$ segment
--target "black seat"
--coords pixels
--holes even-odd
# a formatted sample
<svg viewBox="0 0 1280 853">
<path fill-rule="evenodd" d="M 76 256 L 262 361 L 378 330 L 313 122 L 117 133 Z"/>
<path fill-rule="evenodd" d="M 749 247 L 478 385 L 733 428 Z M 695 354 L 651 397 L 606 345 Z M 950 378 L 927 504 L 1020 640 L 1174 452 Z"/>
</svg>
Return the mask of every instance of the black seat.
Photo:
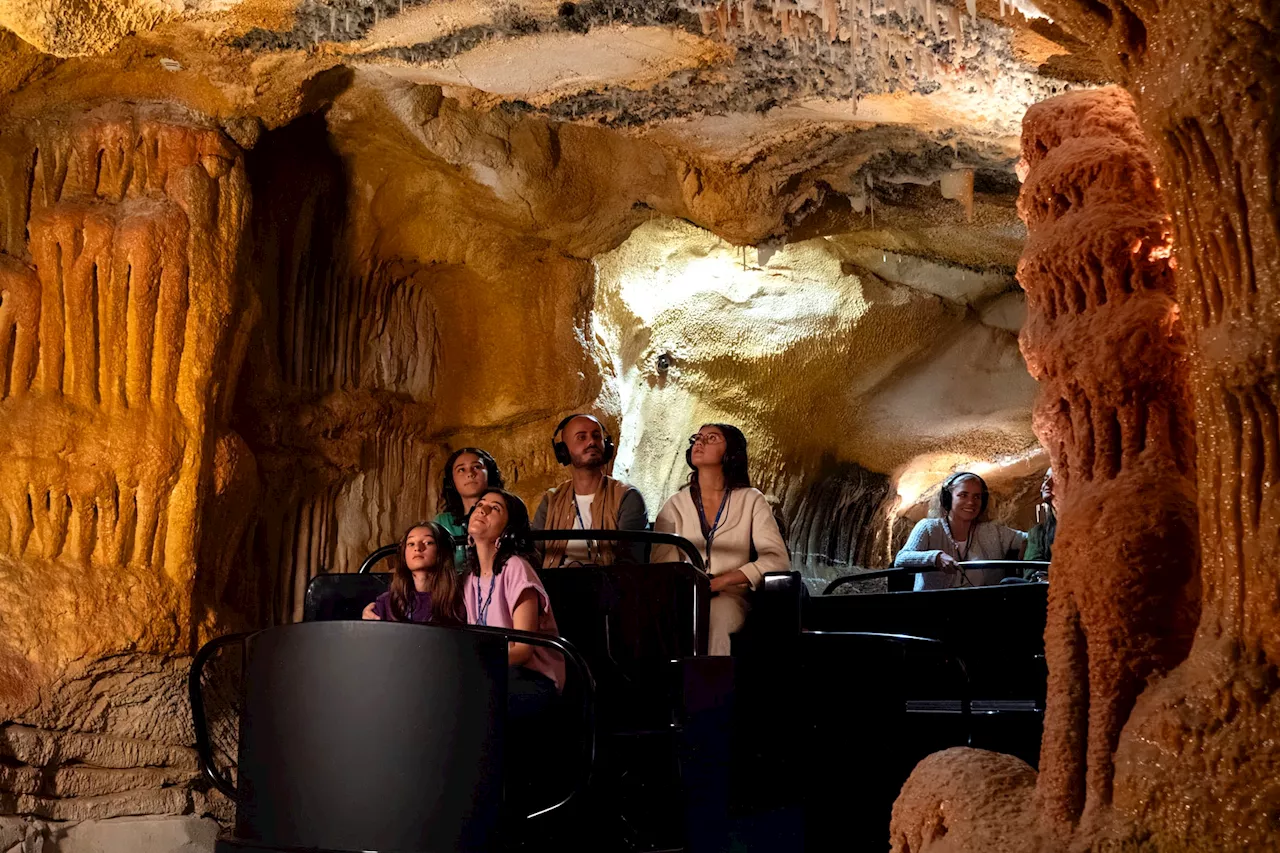
<svg viewBox="0 0 1280 853">
<path fill-rule="evenodd" d="M 709 618 L 709 592 L 705 576 L 685 563 L 664 564 L 629 564 L 610 566 L 576 566 L 541 570 L 539 574 L 550 598 L 560 631 L 587 659 L 597 680 L 601 732 L 636 732 L 670 728 L 679 684 L 671 662 L 706 654 L 705 626 Z M 704 587 L 699 598 L 698 584 Z"/>
<path fill-rule="evenodd" d="M 365 607 L 388 589 L 391 574 L 381 573 L 336 573 L 319 575 L 308 583 L 304 601 L 303 622 L 347 620 L 359 620 Z"/>
</svg>

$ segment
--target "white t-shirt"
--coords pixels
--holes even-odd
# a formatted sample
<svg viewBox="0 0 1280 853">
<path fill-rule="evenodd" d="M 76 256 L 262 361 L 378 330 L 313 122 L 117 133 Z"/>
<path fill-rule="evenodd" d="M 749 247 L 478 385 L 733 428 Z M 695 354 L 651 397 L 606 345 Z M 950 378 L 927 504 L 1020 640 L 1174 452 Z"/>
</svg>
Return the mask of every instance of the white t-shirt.
<svg viewBox="0 0 1280 853">
<path fill-rule="evenodd" d="M 579 495 L 575 493 L 578 512 L 575 516 L 572 529 L 592 529 L 592 515 L 591 508 L 596 494 Z M 565 561 L 585 563 L 591 558 L 587 540 L 569 540 L 566 545 L 565 556 Z"/>
</svg>

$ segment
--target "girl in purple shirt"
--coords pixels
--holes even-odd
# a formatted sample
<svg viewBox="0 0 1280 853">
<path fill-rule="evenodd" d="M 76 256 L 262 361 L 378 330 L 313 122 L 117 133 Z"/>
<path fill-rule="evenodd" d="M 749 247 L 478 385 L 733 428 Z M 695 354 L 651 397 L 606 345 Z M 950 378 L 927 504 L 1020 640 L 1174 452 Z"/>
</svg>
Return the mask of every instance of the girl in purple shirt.
<svg viewBox="0 0 1280 853">
<path fill-rule="evenodd" d="M 462 602 L 462 588 L 454 564 L 454 543 L 449 533 L 439 523 L 423 521 L 411 526 L 402 537 L 389 590 L 381 595 L 363 611 L 362 618 L 372 620 L 459 625 L 467 623 L 466 612 Z"/>
<path fill-rule="evenodd" d="M 508 628 L 556 636 L 558 631 L 547 594 L 533 568 L 534 560 L 527 507 L 517 496 L 503 490 L 490 488 L 480 496 L 468 517 L 467 571 L 464 575 L 463 596 L 468 623 Z M 544 647 L 512 642 L 509 646 L 509 715 L 516 720 L 537 716 L 552 704 L 564 683 L 565 667 L 560 655 Z"/>
</svg>

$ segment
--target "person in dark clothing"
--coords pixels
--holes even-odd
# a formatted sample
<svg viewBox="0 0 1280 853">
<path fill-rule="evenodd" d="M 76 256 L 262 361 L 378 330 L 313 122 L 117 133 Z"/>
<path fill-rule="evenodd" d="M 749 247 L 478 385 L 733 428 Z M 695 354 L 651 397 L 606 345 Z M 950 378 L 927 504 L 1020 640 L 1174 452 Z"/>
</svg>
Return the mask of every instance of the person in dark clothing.
<svg viewBox="0 0 1280 853">
<path fill-rule="evenodd" d="M 436 522 L 422 521 L 411 526 L 403 536 L 396 557 L 390 589 L 365 608 L 362 617 L 369 620 L 460 625 L 467 623 L 462 598 L 462 586 L 453 562 L 454 544 L 449 532 Z"/>
<path fill-rule="evenodd" d="M 1029 531 L 1027 548 L 1024 556 L 1024 560 L 1051 561 L 1052 546 L 1056 532 L 1056 502 L 1054 492 L 1054 480 L 1052 467 L 1046 473 L 1041 489 L 1042 505 L 1045 518 Z M 1029 569 L 1023 575 L 1028 576 L 1034 570 Z"/>
</svg>

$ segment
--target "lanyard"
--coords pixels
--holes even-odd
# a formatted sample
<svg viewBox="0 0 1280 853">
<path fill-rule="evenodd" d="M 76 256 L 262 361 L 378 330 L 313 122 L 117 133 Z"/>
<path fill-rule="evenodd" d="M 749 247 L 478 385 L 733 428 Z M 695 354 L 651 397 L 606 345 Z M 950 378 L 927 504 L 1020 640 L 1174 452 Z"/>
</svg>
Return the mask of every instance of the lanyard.
<svg viewBox="0 0 1280 853">
<path fill-rule="evenodd" d="M 578 528 L 583 530 L 587 529 L 581 512 L 576 493 L 572 497 L 574 509 L 578 524 Z M 586 540 L 589 562 L 593 559 L 592 554 L 594 543 L 592 540 Z M 596 520 L 593 517 L 593 522 Z"/>
<path fill-rule="evenodd" d="M 961 552 L 961 544 L 955 539 L 950 526 L 948 518 L 944 516 L 943 521 L 945 532 L 954 545 L 959 558 L 958 562 L 965 562 L 971 550 L 971 542 L 973 533 L 976 523 L 971 522 L 969 530 L 964 543 L 964 548 Z M 967 576 L 967 572 L 964 566 L 960 566 L 961 580 L 961 585 L 973 585 Z"/>
<path fill-rule="evenodd" d="M 491 578 L 488 594 L 483 604 L 480 599 L 480 580 L 477 575 L 475 582 L 475 596 L 478 624 L 484 626 L 488 626 L 487 616 L 493 595 L 496 578 L 496 572 Z"/>
<path fill-rule="evenodd" d="M 699 488 L 695 503 L 703 533 L 706 540 L 706 571 L 710 574 L 711 564 L 711 554 L 714 537 L 721 523 L 721 517 L 730 501 L 732 489 L 726 489 L 721 501 L 713 524 L 708 528 L 706 517 L 703 506 L 701 492 Z"/>
</svg>

